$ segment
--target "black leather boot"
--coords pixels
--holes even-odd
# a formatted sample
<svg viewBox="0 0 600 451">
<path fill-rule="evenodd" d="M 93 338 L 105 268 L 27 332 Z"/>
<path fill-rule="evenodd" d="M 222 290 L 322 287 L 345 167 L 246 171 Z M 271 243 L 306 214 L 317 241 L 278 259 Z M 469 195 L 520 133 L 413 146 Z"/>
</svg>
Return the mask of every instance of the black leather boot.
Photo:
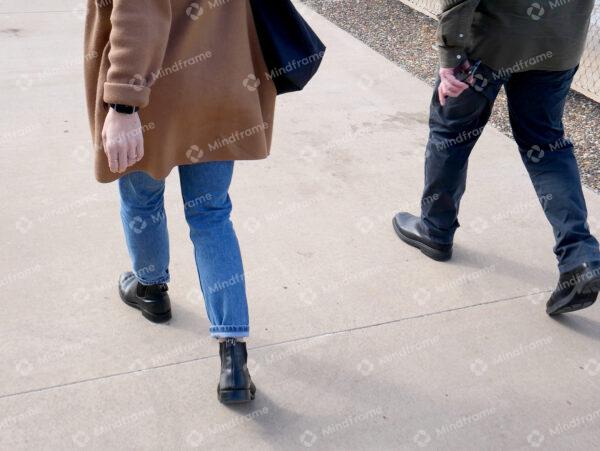
<svg viewBox="0 0 600 451">
<path fill-rule="evenodd" d="M 256 390 L 247 367 L 247 356 L 246 343 L 238 341 L 233 338 L 228 338 L 223 342 L 219 343 L 220 347 L 221 369 L 220 379 L 217 390 L 219 402 L 226 404 L 232 404 L 248 402 L 254 399 Z"/>
<path fill-rule="evenodd" d="M 408 213 L 402 212 L 396 215 L 393 220 L 394 229 L 399 238 L 406 243 L 417 248 L 427 256 L 437 261 L 448 261 L 452 256 L 452 244 L 439 244 L 432 241 L 423 227 L 420 218 Z"/>
<path fill-rule="evenodd" d="M 554 315 L 580 310 L 590 306 L 596 301 L 600 287 L 600 261 L 595 262 L 584 263 L 573 270 L 560 275 L 558 285 L 547 303 L 547 314 Z"/>
<path fill-rule="evenodd" d="M 168 289 L 167 284 L 151 285 L 147 286 L 140 283 L 132 272 L 126 272 L 120 275 L 119 284 L 119 292 L 122 300 L 128 305 L 137 309 L 141 310 L 143 316 L 152 322 L 159 323 L 165 322 L 171 319 L 171 310 L 170 299 L 167 293 Z"/>
</svg>

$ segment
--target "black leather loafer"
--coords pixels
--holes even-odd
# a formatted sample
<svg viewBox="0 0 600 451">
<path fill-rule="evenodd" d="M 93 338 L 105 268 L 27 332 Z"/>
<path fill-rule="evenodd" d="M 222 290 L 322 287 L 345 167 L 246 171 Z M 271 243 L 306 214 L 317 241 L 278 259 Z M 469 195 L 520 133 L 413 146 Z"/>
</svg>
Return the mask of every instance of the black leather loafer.
<svg viewBox="0 0 600 451">
<path fill-rule="evenodd" d="M 235 404 L 249 402 L 255 398 L 256 387 L 252 381 L 247 365 L 247 351 L 245 342 L 240 342 L 233 338 L 229 338 L 220 343 L 221 373 L 217 391 L 219 401 L 224 404 Z"/>
<path fill-rule="evenodd" d="M 547 303 L 547 314 L 554 315 L 576 311 L 589 307 L 596 301 L 600 287 L 600 261 L 595 262 L 584 263 L 573 270 L 560 275 L 558 285 Z"/>
<path fill-rule="evenodd" d="M 171 319 L 171 310 L 170 299 L 167 293 L 168 289 L 167 284 L 151 285 L 147 286 L 140 283 L 132 272 L 126 272 L 120 275 L 119 284 L 119 292 L 122 300 L 128 305 L 142 311 L 143 316 L 149 320 L 156 323 L 162 323 Z"/>
<path fill-rule="evenodd" d="M 419 218 L 409 213 L 401 212 L 396 215 L 393 220 L 394 229 L 399 238 L 406 243 L 419 249 L 425 255 L 437 261 L 448 261 L 452 256 L 452 244 L 439 244 L 431 241 L 424 229 Z"/>
</svg>

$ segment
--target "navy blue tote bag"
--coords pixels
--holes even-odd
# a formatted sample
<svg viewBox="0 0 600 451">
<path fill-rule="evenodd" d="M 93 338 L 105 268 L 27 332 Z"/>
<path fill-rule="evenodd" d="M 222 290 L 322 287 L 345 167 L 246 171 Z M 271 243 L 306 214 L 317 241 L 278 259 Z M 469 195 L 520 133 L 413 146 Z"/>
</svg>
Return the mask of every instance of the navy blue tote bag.
<svg viewBox="0 0 600 451">
<path fill-rule="evenodd" d="M 253 14 L 260 43 L 269 72 L 268 77 L 274 81 L 278 95 L 302 90 L 315 75 L 320 65 L 326 49 L 325 46 L 299 13 L 290 0 L 250 0 Z"/>
</svg>

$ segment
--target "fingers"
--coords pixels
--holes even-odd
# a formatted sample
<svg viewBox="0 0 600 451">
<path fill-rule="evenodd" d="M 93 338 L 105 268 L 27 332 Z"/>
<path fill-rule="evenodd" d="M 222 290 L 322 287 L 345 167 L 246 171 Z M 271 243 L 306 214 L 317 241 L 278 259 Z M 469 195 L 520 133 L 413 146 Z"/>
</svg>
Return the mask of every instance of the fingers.
<svg viewBox="0 0 600 451">
<path fill-rule="evenodd" d="M 451 97 L 455 98 L 460 96 L 469 86 L 464 83 L 461 84 L 465 86 L 458 87 L 447 82 L 447 80 L 442 80 L 438 89 L 438 95 L 441 106 L 445 106 L 447 98 Z"/>
<path fill-rule="evenodd" d="M 438 88 L 438 94 L 439 102 L 443 107 L 446 103 L 448 97 L 458 97 L 472 85 L 475 79 L 471 76 L 464 82 L 457 79 L 455 74 L 456 68 L 441 68 L 439 72 L 440 78 L 440 84 Z M 469 71 L 472 66 L 468 60 L 467 60 L 457 69 L 463 72 Z"/>
<path fill-rule="evenodd" d="M 122 173 L 126 171 L 128 167 L 135 165 L 143 158 L 144 154 L 143 138 L 139 135 L 129 136 L 117 135 L 112 137 L 110 128 L 106 133 L 103 132 L 102 136 L 104 149 L 106 154 L 110 171 L 114 173 Z"/>
<path fill-rule="evenodd" d="M 468 84 L 460 81 L 454 77 L 455 76 L 447 73 L 442 75 L 441 81 L 438 90 L 439 101 L 442 106 L 445 106 L 447 97 L 459 97 L 463 92 L 469 88 Z"/>
<path fill-rule="evenodd" d="M 450 95 L 455 96 L 459 95 L 466 90 L 470 86 L 465 83 L 460 81 L 453 76 L 455 75 L 448 75 L 443 81 L 447 84 L 446 89 Z"/>
<path fill-rule="evenodd" d="M 113 147 L 109 147 L 104 149 L 107 157 L 108 162 L 110 171 L 113 173 L 119 172 L 119 152 Z"/>
<path fill-rule="evenodd" d="M 119 163 L 118 160 L 118 153 L 115 151 L 113 143 L 109 140 L 105 128 L 102 133 L 102 140 L 103 148 L 105 152 L 108 162 L 110 171 L 113 173 L 117 172 Z"/>
<path fill-rule="evenodd" d="M 128 141 L 108 141 L 105 145 L 105 151 L 108 161 L 110 171 L 114 173 L 123 173 L 130 166 L 136 162 L 134 142 Z"/>
<path fill-rule="evenodd" d="M 438 96 L 441 106 L 445 106 L 446 102 L 446 94 L 444 88 L 444 83 L 442 82 L 438 88 Z"/>
<path fill-rule="evenodd" d="M 122 173 L 126 171 L 126 169 L 138 163 L 143 158 L 144 154 L 143 140 L 139 137 L 124 140 L 115 150 L 118 161 L 118 172 Z"/>
<path fill-rule="evenodd" d="M 447 96 L 452 97 L 457 97 L 461 95 L 467 88 L 469 86 L 463 87 L 457 87 L 452 85 L 446 84 L 445 87 L 445 91 Z"/>
<path fill-rule="evenodd" d="M 126 150 L 127 156 L 127 167 L 132 166 L 138 161 L 137 156 L 137 140 L 130 140 L 127 144 Z"/>
<path fill-rule="evenodd" d="M 107 157 L 109 165 L 109 168 L 112 173 L 114 173 L 118 172 L 119 165 L 118 158 L 117 156 L 114 156 L 108 153 L 107 152 Z"/>
<path fill-rule="evenodd" d="M 139 136 L 141 137 L 137 140 L 136 149 L 136 163 L 140 161 L 141 161 L 144 156 L 144 144 L 143 137 Z"/>
<path fill-rule="evenodd" d="M 122 146 L 124 147 L 119 148 L 118 156 L 119 162 L 119 173 L 124 173 L 128 166 L 128 150 L 127 146 Z"/>
</svg>

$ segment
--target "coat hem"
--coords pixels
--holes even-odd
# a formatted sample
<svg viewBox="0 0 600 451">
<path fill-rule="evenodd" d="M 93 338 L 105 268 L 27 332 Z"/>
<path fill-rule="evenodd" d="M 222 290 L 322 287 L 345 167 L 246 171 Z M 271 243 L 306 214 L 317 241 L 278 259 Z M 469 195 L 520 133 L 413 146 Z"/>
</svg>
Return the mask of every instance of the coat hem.
<svg viewBox="0 0 600 451">
<path fill-rule="evenodd" d="M 222 161 L 257 161 L 266 159 L 269 157 L 270 153 L 263 155 L 242 157 L 230 158 L 218 158 L 197 162 L 195 163 L 188 160 L 172 165 L 165 171 L 156 171 L 141 167 L 135 167 L 139 165 L 132 166 L 122 173 L 95 173 L 96 181 L 102 184 L 108 184 L 116 181 L 122 177 L 131 173 L 138 172 L 144 172 L 156 180 L 165 180 L 171 173 L 174 168 L 181 166 L 185 166 L 204 163 Z"/>
</svg>

